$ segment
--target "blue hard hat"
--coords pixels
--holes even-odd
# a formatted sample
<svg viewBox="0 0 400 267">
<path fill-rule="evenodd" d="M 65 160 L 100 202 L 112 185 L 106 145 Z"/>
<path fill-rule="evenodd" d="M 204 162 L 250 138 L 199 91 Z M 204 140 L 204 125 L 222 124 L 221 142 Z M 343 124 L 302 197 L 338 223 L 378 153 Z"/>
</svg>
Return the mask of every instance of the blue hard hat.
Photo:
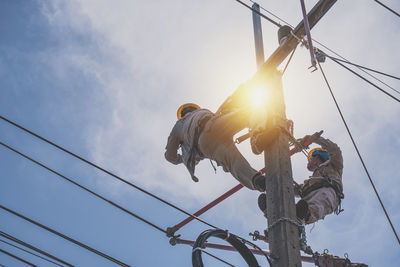
<svg viewBox="0 0 400 267">
<path fill-rule="evenodd" d="M 329 160 L 330 157 L 328 152 L 325 150 L 321 148 L 317 148 L 313 149 L 309 152 L 308 157 L 309 158 L 313 157 L 314 156 L 319 155 L 321 159 L 325 162 L 325 161 Z"/>
</svg>

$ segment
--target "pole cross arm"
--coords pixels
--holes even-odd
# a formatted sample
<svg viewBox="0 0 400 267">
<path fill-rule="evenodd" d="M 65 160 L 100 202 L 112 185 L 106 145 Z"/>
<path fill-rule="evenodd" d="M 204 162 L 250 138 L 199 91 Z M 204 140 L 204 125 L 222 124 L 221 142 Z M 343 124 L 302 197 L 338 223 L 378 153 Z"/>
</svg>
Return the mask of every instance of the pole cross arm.
<svg viewBox="0 0 400 267">
<path fill-rule="evenodd" d="M 306 35 L 303 19 L 296 27 L 292 32 L 296 37 L 289 35 L 285 42 L 282 43 L 272 54 L 265 62 L 260 69 L 256 74 L 262 74 L 267 71 L 271 69 L 276 69 L 290 53 L 298 44 L 300 39 L 301 39 Z M 309 24 L 311 30 L 322 17 L 333 5 L 337 0 L 320 0 L 311 10 L 307 15 Z"/>
</svg>

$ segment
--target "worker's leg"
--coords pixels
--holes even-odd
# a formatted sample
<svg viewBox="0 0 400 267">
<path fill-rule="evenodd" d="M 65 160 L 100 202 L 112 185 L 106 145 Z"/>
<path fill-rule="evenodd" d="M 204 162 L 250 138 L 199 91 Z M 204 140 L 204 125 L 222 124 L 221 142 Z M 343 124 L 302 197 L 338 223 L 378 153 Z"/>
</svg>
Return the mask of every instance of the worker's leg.
<svg viewBox="0 0 400 267">
<path fill-rule="evenodd" d="M 220 143 L 228 143 L 232 142 L 234 135 L 245 128 L 249 126 L 249 113 L 242 111 L 236 111 L 230 113 L 212 118 L 206 125 L 202 133 L 203 134 L 207 134 Z"/>
<path fill-rule="evenodd" d="M 203 153 L 205 157 L 216 161 L 218 165 L 222 165 L 225 171 L 229 172 L 242 184 L 251 190 L 255 190 L 252 180 L 255 175 L 259 172 L 252 168 L 245 158 L 242 155 L 233 142 L 227 143 L 219 143 L 214 139 L 207 135 L 201 135 L 199 141 L 199 150 Z"/>
<path fill-rule="evenodd" d="M 321 219 L 322 219 L 327 215 L 333 212 L 338 206 L 338 201 L 334 189 L 328 187 L 324 187 L 319 189 L 312 192 L 303 198 L 307 202 L 308 206 L 311 216 L 306 223 L 309 224 Z"/>
</svg>

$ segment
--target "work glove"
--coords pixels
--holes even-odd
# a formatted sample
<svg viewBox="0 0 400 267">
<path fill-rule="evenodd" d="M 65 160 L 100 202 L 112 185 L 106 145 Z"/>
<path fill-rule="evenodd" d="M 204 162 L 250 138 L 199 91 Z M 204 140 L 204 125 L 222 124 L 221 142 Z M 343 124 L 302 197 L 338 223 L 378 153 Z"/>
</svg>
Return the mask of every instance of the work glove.
<svg viewBox="0 0 400 267">
<path fill-rule="evenodd" d="M 303 197 L 303 193 L 302 189 L 303 185 L 301 183 L 301 185 L 297 183 L 294 181 L 293 180 L 294 184 L 293 183 L 294 187 L 294 192 L 295 196 L 302 197 Z"/>
<path fill-rule="evenodd" d="M 303 149 L 308 149 L 308 146 L 312 143 L 313 143 L 319 139 L 323 132 L 323 130 L 320 131 L 315 133 L 311 135 L 307 135 L 300 139 L 297 139 L 297 140 L 300 145 L 297 145 L 296 143 L 296 151 L 299 152 Z"/>
</svg>

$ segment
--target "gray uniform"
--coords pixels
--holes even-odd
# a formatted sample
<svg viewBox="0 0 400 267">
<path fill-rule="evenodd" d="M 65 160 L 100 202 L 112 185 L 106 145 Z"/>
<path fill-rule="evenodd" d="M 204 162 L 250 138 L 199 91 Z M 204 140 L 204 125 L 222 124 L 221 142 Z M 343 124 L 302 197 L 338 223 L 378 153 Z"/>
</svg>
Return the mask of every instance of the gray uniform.
<svg viewBox="0 0 400 267">
<path fill-rule="evenodd" d="M 168 138 L 168 142 L 166 147 L 165 158 L 169 161 L 174 164 L 184 163 L 188 170 L 194 181 L 198 180 L 194 174 L 195 166 L 201 159 L 206 158 L 216 161 L 218 165 L 223 167 L 224 171 L 229 172 L 242 184 L 248 188 L 254 190 L 252 179 L 258 172 L 252 168 L 236 147 L 233 141 L 233 136 L 238 132 L 248 126 L 248 114 L 240 111 L 236 111 L 225 114 L 217 115 L 206 109 L 200 109 L 189 113 L 177 121 Z M 180 146 L 182 150 L 182 155 L 177 154 Z"/>
<path fill-rule="evenodd" d="M 327 139 L 320 137 L 314 142 L 318 144 L 323 148 L 329 152 L 330 159 L 319 165 L 310 178 L 304 181 L 301 189 L 306 192 L 309 189 L 315 186 L 322 181 L 331 179 L 342 193 L 343 189 L 342 179 L 343 167 L 343 160 L 341 151 L 338 145 Z M 339 197 L 333 188 L 329 187 L 321 187 L 320 189 L 314 190 L 309 193 L 305 196 L 303 198 L 308 204 L 311 215 L 309 219 L 306 223 L 309 224 L 324 218 L 327 215 L 337 210 L 339 203 Z"/>
</svg>

